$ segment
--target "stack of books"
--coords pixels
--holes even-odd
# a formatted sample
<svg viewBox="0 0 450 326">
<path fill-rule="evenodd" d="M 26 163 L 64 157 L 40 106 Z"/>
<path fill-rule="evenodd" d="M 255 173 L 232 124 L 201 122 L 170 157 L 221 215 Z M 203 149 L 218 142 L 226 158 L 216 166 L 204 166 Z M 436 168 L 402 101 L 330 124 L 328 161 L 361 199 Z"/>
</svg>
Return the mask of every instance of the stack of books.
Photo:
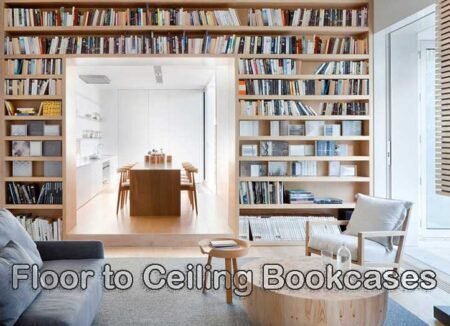
<svg viewBox="0 0 450 326">
<path fill-rule="evenodd" d="M 311 192 L 300 189 L 294 190 L 296 189 L 290 189 L 292 190 L 288 190 L 285 192 L 286 202 L 292 204 L 309 204 L 314 203 L 314 194 Z"/>
<path fill-rule="evenodd" d="M 62 218 L 53 219 L 44 217 L 34 217 L 30 214 L 25 215 L 20 215 L 16 216 L 17 219 L 34 241 L 53 241 L 62 240 Z"/>
</svg>

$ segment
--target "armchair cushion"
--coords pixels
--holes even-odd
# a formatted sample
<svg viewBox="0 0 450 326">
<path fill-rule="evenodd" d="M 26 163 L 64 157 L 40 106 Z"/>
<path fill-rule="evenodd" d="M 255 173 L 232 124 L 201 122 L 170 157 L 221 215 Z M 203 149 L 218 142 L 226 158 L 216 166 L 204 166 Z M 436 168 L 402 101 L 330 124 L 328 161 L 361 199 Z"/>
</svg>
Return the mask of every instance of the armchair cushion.
<svg viewBox="0 0 450 326">
<path fill-rule="evenodd" d="M 9 241 L 6 246 L 0 249 L 0 325 L 14 325 L 21 315 L 34 300 L 39 293 L 41 289 L 39 288 L 35 290 L 32 287 L 32 283 L 30 275 L 31 272 L 28 272 L 29 279 L 20 281 L 17 289 L 13 289 L 12 278 L 12 266 L 16 264 L 25 264 L 30 266 L 34 264 L 33 260 L 21 246 L 13 241 Z M 28 273 L 21 272 L 21 274 L 26 274 Z"/>
<path fill-rule="evenodd" d="M 358 194 L 355 209 L 352 215 L 346 230 L 344 233 L 350 235 L 357 236 L 359 232 L 370 231 L 391 231 L 398 230 L 404 222 L 408 210 L 412 205 L 410 202 L 372 197 L 361 194 Z M 371 240 L 377 242 L 386 248 L 387 252 L 393 249 L 393 237 L 375 237 L 370 239 Z"/>
<path fill-rule="evenodd" d="M 6 209 L 0 209 L 0 248 L 5 247 L 9 241 L 13 241 L 25 250 L 29 256 L 32 260 L 32 262 L 42 268 L 43 263 L 40 255 L 37 249 L 35 244 L 32 239 L 17 219 Z"/>
<path fill-rule="evenodd" d="M 354 261 L 358 260 L 358 237 L 356 236 L 344 234 L 318 234 L 310 236 L 309 247 L 318 250 L 326 250 L 332 252 L 335 256 L 339 247 L 344 243 L 350 251 L 352 260 Z M 374 241 L 366 239 L 364 242 L 364 261 L 390 263 L 395 261 L 396 252 L 394 251 L 387 252 L 384 247 L 384 246 Z"/>
</svg>

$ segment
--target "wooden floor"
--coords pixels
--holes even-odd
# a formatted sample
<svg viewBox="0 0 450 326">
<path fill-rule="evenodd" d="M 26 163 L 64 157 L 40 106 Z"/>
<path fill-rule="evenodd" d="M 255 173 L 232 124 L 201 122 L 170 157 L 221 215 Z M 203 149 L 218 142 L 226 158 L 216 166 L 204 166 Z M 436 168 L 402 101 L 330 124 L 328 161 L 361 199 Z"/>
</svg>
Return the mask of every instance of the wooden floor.
<svg viewBox="0 0 450 326">
<path fill-rule="evenodd" d="M 194 245 L 197 239 L 207 236 L 218 236 L 231 235 L 232 231 L 228 225 L 227 201 L 211 193 L 206 187 L 198 186 L 198 197 L 199 213 L 197 217 L 189 204 L 188 196 L 183 192 L 181 196 L 181 217 L 160 216 L 144 217 L 130 217 L 128 206 L 116 216 L 116 208 L 117 192 L 111 185 L 91 200 L 77 211 L 77 226 L 68 233 L 68 239 L 99 239 L 110 245 L 136 245 L 143 244 L 165 246 L 171 245 L 170 241 L 177 241 L 176 235 L 181 241 L 186 240 L 190 245 Z"/>
<path fill-rule="evenodd" d="M 450 305 L 450 294 L 438 288 L 432 291 L 410 291 L 398 290 L 389 292 L 390 297 L 412 313 L 430 325 L 443 325 L 433 319 L 433 305 Z M 189 257 L 203 257 L 198 247 L 106 247 L 106 256 L 110 258 L 131 257 L 178 257 L 182 258 Z M 250 247 L 249 257 L 279 257 L 304 256 L 304 246 L 290 246 L 288 247 Z"/>
</svg>

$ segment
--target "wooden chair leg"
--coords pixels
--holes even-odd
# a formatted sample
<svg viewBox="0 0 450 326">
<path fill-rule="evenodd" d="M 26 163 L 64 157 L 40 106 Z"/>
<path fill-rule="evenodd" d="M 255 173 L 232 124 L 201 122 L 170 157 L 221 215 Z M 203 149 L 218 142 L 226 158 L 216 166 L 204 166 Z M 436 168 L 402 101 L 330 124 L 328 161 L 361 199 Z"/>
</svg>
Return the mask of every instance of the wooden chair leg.
<svg viewBox="0 0 450 326">
<path fill-rule="evenodd" d="M 226 258 L 225 261 L 225 267 L 226 275 L 225 279 L 226 295 L 226 302 L 227 304 L 231 304 L 232 302 L 232 288 L 231 275 L 232 273 L 231 260 L 230 258 Z"/>
<path fill-rule="evenodd" d="M 194 195 L 194 200 L 196 215 L 198 215 L 198 211 L 197 196 L 196 188 L 194 185 L 193 197 Z"/>
<path fill-rule="evenodd" d="M 117 201 L 116 215 L 118 215 L 119 207 L 119 205 L 121 201 L 121 189 L 119 185 L 119 187 Z"/>
<path fill-rule="evenodd" d="M 188 193 L 189 201 L 192 209 L 194 209 L 194 203 L 193 198 L 192 191 L 189 190 Z"/>
<path fill-rule="evenodd" d="M 238 286 L 239 283 L 237 277 L 238 279 L 238 273 L 237 275 L 238 269 L 237 260 L 236 258 L 232 258 L 232 262 L 233 276 L 233 283 Z"/>
<path fill-rule="evenodd" d="M 206 268 L 205 270 L 204 274 L 203 287 L 202 292 L 205 293 L 206 291 L 207 280 L 209 273 L 206 272 Z M 212 256 L 208 255 L 207 265 L 211 265 Z M 204 266 L 206 267 L 206 265 Z"/>
</svg>

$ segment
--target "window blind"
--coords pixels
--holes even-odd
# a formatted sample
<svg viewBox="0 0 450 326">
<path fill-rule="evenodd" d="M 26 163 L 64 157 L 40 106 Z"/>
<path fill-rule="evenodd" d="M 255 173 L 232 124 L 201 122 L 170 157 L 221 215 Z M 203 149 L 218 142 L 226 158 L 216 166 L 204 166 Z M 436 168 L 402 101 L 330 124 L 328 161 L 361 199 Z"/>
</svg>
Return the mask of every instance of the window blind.
<svg viewBox="0 0 450 326">
<path fill-rule="evenodd" d="M 450 0 L 437 0 L 436 21 L 437 19 L 436 29 L 437 51 L 436 54 L 436 120 L 436 191 L 440 194 L 450 196 Z"/>
</svg>

